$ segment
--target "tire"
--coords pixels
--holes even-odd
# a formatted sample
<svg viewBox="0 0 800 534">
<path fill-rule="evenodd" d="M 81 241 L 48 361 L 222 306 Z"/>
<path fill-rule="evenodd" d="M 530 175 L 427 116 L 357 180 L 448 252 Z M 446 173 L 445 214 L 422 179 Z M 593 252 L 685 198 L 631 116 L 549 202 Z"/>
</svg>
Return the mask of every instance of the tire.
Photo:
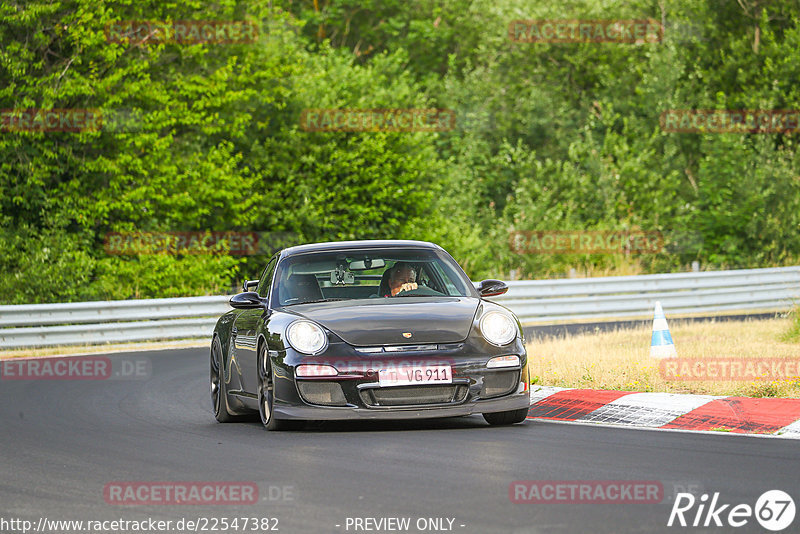
<svg viewBox="0 0 800 534">
<path fill-rule="evenodd" d="M 215 337 L 212 343 L 210 358 L 210 382 L 212 402 L 212 409 L 216 420 L 220 423 L 227 423 L 236 421 L 238 419 L 228 411 L 227 394 L 227 388 L 221 366 L 222 358 L 222 350 L 219 338 Z"/>
<path fill-rule="evenodd" d="M 522 408 L 522 409 L 493 413 L 484 413 L 482 414 L 487 423 L 493 426 L 509 425 L 523 422 L 526 418 L 529 410 L 529 408 Z"/>
<path fill-rule="evenodd" d="M 258 399 L 260 420 L 265 429 L 269 431 L 277 431 L 294 429 L 298 428 L 302 425 L 303 421 L 291 421 L 276 419 L 274 416 L 274 384 L 271 366 L 267 358 L 267 352 L 266 345 L 262 343 L 259 347 L 257 360 L 258 370 Z"/>
</svg>

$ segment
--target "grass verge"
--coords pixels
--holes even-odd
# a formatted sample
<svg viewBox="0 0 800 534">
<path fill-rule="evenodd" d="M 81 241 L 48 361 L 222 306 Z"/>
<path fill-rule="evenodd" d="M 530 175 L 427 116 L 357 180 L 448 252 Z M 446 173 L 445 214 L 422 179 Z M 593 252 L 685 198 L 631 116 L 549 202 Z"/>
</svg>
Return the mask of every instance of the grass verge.
<svg viewBox="0 0 800 534">
<path fill-rule="evenodd" d="M 527 345 L 531 379 L 534 384 L 563 387 L 649 392 L 689 393 L 732 396 L 800 398 L 800 376 L 791 376 L 784 380 L 724 380 L 702 381 L 665 379 L 659 367 L 660 361 L 649 356 L 652 329 L 645 327 L 592 334 L 552 337 L 534 340 Z M 757 360 L 781 358 L 800 362 L 800 326 L 796 315 L 790 318 L 736 322 L 714 322 L 698 323 L 675 321 L 670 324 L 670 330 L 680 359 L 723 358 L 736 358 Z M 794 336 L 786 333 L 797 332 Z"/>
<path fill-rule="evenodd" d="M 114 344 L 85 345 L 16 349 L 0 350 L 0 360 L 12 358 L 31 357 L 45 357 L 68 356 L 115 353 L 173 349 L 180 348 L 203 347 L 207 348 L 211 346 L 209 340 L 197 340 L 190 339 L 184 340 Z"/>
<path fill-rule="evenodd" d="M 781 341 L 800 343 L 800 305 L 794 307 L 789 316 L 792 323 L 788 330 L 781 337 Z"/>
</svg>

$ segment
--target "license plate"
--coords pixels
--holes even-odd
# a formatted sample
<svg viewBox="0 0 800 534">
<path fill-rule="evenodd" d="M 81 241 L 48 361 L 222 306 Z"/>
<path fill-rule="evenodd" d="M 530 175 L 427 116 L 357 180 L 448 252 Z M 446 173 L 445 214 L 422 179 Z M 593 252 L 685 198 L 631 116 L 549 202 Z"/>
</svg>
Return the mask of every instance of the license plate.
<svg viewBox="0 0 800 534">
<path fill-rule="evenodd" d="M 450 365 L 434 365 L 424 366 L 405 366 L 380 369 L 378 373 L 379 379 L 379 383 L 381 387 L 392 386 L 400 386 L 439 383 L 452 383 L 452 371 Z"/>
</svg>

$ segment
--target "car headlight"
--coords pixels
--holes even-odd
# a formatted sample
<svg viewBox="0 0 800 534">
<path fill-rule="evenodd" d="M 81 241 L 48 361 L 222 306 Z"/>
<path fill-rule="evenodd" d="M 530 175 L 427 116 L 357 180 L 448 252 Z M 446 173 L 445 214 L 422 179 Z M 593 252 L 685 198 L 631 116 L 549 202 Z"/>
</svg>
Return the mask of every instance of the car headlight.
<svg viewBox="0 0 800 534">
<path fill-rule="evenodd" d="M 327 347 L 327 337 L 322 329 L 316 324 L 307 320 L 298 320 L 290 324 L 287 330 L 287 338 L 291 346 L 298 351 L 307 354 L 316 354 L 321 352 Z"/>
<path fill-rule="evenodd" d="M 480 330 L 485 339 L 490 343 L 497 346 L 503 346 L 508 344 L 516 338 L 517 334 L 517 330 L 515 322 L 507 314 L 497 311 L 491 311 L 482 316 L 480 323 Z"/>
</svg>

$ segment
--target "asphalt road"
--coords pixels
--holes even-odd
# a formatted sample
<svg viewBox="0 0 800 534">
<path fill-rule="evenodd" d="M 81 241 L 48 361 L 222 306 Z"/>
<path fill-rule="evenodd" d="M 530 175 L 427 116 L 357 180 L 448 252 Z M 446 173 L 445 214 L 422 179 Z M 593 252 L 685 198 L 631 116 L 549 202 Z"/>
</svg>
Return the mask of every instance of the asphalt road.
<svg viewBox="0 0 800 534">
<path fill-rule="evenodd" d="M 139 363 L 138 373 L 126 380 L 0 380 L 0 532 L 21 532 L 2 520 L 99 520 L 186 519 L 236 517 L 276 518 L 279 533 L 393 532 L 398 530 L 356 528 L 355 518 L 410 518 L 410 528 L 399 532 L 448 531 L 419 529 L 426 518 L 451 518 L 453 533 L 601 532 L 661 532 L 702 530 L 666 526 L 676 488 L 689 488 L 698 494 L 720 492 L 719 503 L 754 505 L 760 494 L 769 489 L 784 489 L 800 505 L 800 452 L 797 440 L 639 430 L 533 421 L 507 428 L 489 428 L 480 416 L 415 422 L 311 424 L 301 431 L 269 434 L 256 421 L 222 425 L 215 422 L 210 409 L 207 349 L 178 350 L 109 355 L 116 370 Z M 246 505 L 110 505 L 104 498 L 104 486 L 115 481 L 251 481 L 259 485 L 259 503 Z M 538 504 L 510 502 L 509 487 L 516 480 L 635 480 L 660 482 L 664 488 L 664 501 L 656 504 Z M 706 532 L 765 532 L 752 517 L 746 526 L 702 529 Z M 786 532 L 798 532 L 799 517 Z M 685 514 L 691 523 L 698 506 Z"/>
</svg>

